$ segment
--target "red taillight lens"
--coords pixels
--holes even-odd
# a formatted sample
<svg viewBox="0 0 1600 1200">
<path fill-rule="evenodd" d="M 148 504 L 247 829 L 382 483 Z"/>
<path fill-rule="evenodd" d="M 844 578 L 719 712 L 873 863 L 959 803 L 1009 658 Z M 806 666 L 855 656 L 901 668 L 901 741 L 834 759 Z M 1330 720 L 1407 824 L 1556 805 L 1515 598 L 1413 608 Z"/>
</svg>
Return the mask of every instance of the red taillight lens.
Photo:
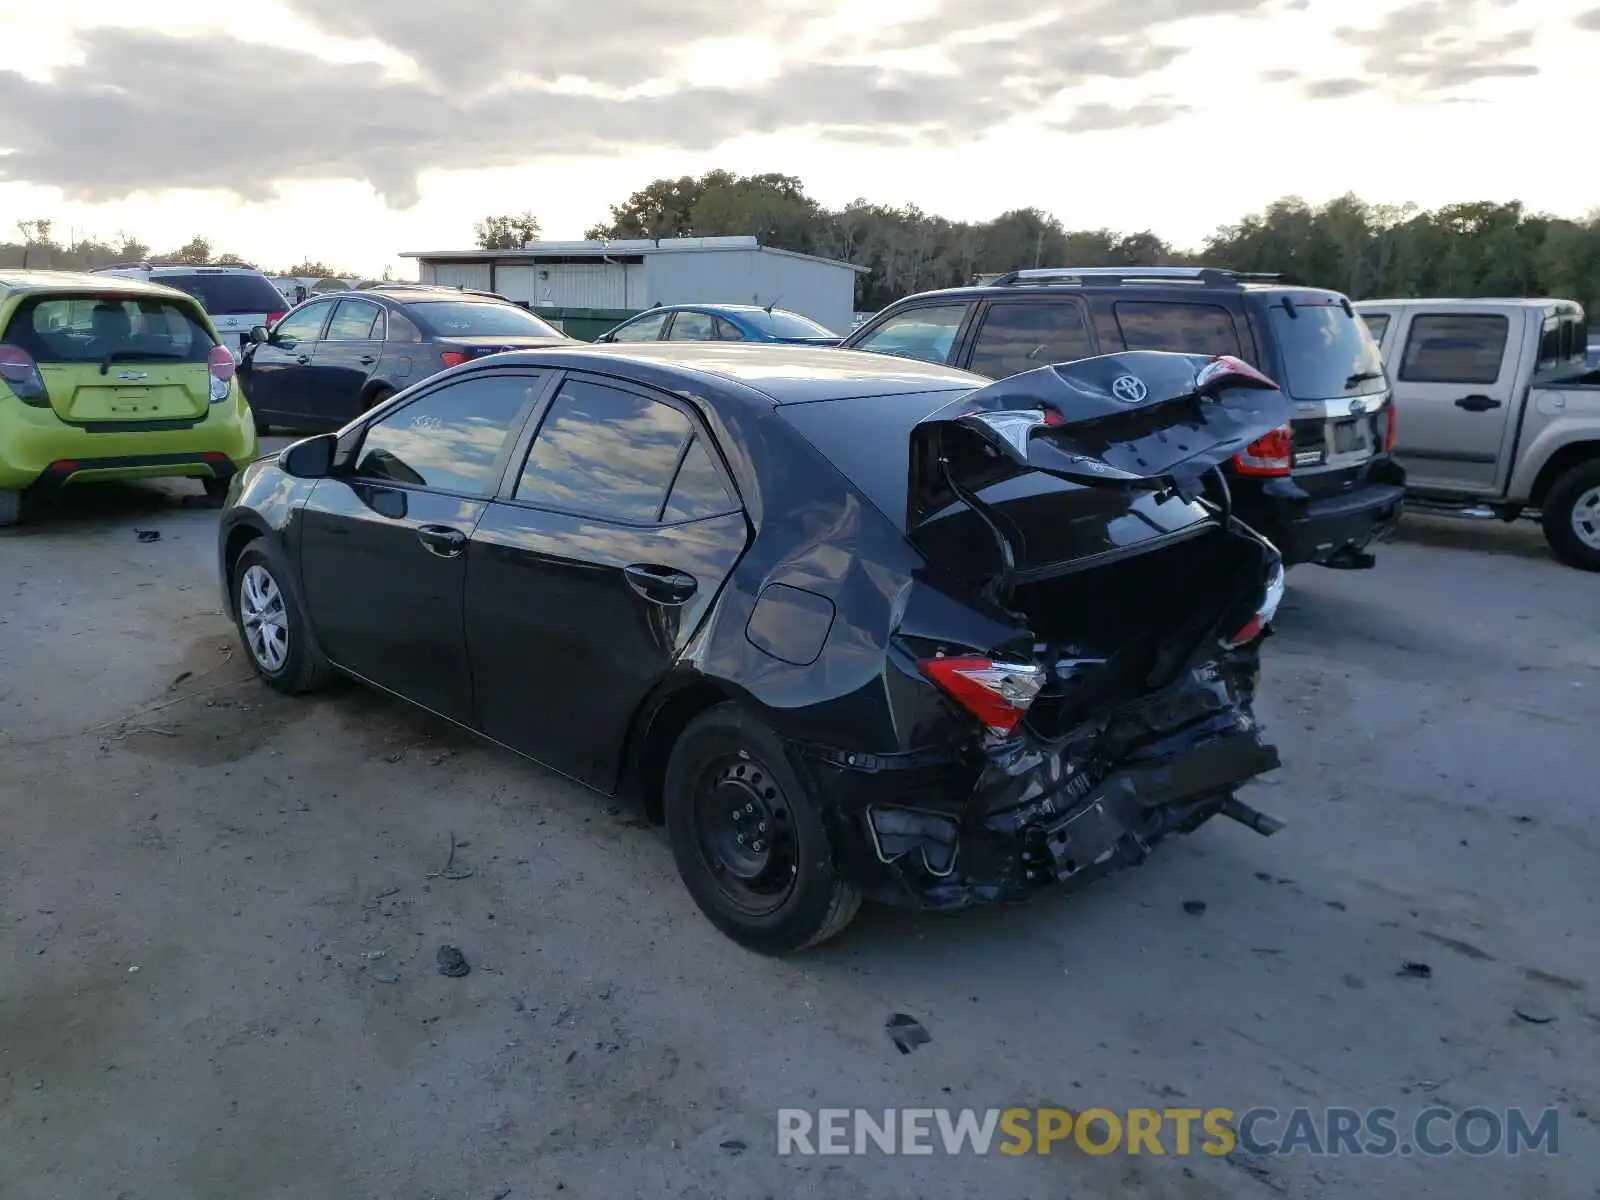
<svg viewBox="0 0 1600 1200">
<path fill-rule="evenodd" d="M 469 353 L 458 351 L 443 351 L 441 355 L 441 360 L 446 368 L 458 366 L 467 361 L 470 357 Z"/>
<path fill-rule="evenodd" d="M 979 656 L 961 656 L 921 660 L 919 670 L 993 733 L 1010 734 L 1021 721 L 1043 684 L 1043 671 L 1035 665 L 1005 663 Z"/>
<path fill-rule="evenodd" d="M 1384 447 L 1386 451 L 1393 451 L 1395 447 L 1397 438 L 1397 405 L 1392 399 L 1385 409 L 1386 419 L 1384 438 Z"/>
<path fill-rule="evenodd" d="M 265 326 L 269 331 L 286 313 L 281 311 L 279 312 L 274 312 L 266 314 Z"/>
<path fill-rule="evenodd" d="M 215 378 L 224 382 L 233 378 L 236 368 L 232 353 L 226 346 L 219 345 L 212 348 L 207 357 L 207 364 L 211 375 Z"/>
<path fill-rule="evenodd" d="M 1248 445 L 1244 452 L 1234 456 L 1233 464 L 1240 474 L 1262 476 L 1284 476 L 1290 473 L 1293 457 L 1293 435 L 1290 426 L 1281 426 Z"/>
<path fill-rule="evenodd" d="M 48 407 L 48 400 L 43 379 L 32 356 L 19 347 L 0 343 L 0 381 L 4 381 L 21 401 L 34 407 Z"/>
</svg>

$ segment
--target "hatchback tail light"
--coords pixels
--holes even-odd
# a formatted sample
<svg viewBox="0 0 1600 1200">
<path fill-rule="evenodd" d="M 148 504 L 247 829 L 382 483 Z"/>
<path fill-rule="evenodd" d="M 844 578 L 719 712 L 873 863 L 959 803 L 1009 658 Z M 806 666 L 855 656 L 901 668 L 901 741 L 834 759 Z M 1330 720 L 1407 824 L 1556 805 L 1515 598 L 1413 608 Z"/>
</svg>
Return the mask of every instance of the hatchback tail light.
<svg viewBox="0 0 1600 1200">
<path fill-rule="evenodd" d="M 225 346 L 219 345 L 213 347 L 207 357 L 207 365 L 211 377 L 209 402 L 215 404 L 226 400 L 230 392 L 230 382 L 237 371 L 232 352 Z"/>
<path fill-rule="evenodd" d="M 460 351 L 442 351 L 441 360 L 446 368 L 456 367 L 467 361 L 471 357 L 468 353 Z"/>
<path fill-rule="evenodd" d="M 1278 428 L 1249 444 L 1243 452 L 1234 456 L 1233 461 L 1234 468 L 1241 474 L 1259 476 L 1285 476 L 1290 474 L 1293 458 L 1293 434 L 1290 426 L 1285 425 Z"/>
<path fill-rule="evenodd" d="M 28 352 L 18 347 L 0 343 L 0 378 L 22 402 L 33 407 L 49 407 L 48 397 L 43 379 L 34 360 Z"/>
<path fill-rule="evenodd" d="M 983 656 L 958 656 L 921 660 L 918 668 L 951 698 L 993 733 L 1006 734 L 1013 732 L 1038 694 L 1044 682 L 1044 672 L 1036 665 L 998 662 Z"/>
</svg>

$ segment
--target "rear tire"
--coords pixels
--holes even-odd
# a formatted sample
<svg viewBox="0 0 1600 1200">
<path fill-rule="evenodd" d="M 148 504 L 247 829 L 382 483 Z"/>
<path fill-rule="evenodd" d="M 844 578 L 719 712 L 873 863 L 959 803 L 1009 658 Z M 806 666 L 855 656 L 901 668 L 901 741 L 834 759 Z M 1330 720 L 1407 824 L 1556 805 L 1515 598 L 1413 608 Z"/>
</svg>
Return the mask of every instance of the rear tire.
<svg viewBox="0 0 1600 1200">
<path fill-rule="evenodd" d="M 253 421 L 255 430 L 258 436 L 264 436 L 269 434 L 272 428 L 268 422 L 257 414 L 252 410 Z"/>
<path fill-rule="evenodd" d="M 1600 572 L 1600 460 L 1591 460 L 1571 468 L 1556 480 L 1541 504 L 1541 521 L 1546 539 L 1554 556 L 1564 564 L 1583 570 Z"/>
<path fill-rule="evenodd" d="M 230 586 L 236 625 L 253 669 L 267 685 L 287 695 L 300 695 L 324 686 L 333 676 L 332 668 L 316 644 L 287 570 L 276 553 L 259 540 L 246 547 L 234 565 Z"/>
<path fill-rule="evenodd" d="M 12 489 L 0 489 L 0 527 L 11 526 L 19 523 L 22 517 L 23 499 L 23 494 L 20 490 Z"/>
<path fill-rule="evenodd" d="M 840 879 L 819 804 L 788 763 L 783 744 L 766 725 L 731 702 L 709 709 L 689 725 L 674 748 L 664 777 L 664 819 L 680 877 L 704 915 L 729 938 L 758 953 L 781 957 L 819 944 L 842 931 L 861 907 L 860 889 Z"/>
</svg>

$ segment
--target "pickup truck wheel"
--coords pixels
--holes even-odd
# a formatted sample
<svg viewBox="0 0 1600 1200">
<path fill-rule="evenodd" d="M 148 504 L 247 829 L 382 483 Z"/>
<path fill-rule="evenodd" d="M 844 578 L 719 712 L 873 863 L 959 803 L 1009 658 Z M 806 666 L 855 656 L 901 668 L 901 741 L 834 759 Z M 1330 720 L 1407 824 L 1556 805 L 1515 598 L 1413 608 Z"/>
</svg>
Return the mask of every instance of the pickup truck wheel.
<svg viewBox="0 0 1600 1200">
<path fill-rule="evenodd" d="M 1542 523 L 1546 539 L 1555 557 L 1561 562 L 1580 569 L 1600 572 L 1600 460 L 1591 460 L 1571 468 L 1554 483 L 1541 506 Z"/>
</svg>

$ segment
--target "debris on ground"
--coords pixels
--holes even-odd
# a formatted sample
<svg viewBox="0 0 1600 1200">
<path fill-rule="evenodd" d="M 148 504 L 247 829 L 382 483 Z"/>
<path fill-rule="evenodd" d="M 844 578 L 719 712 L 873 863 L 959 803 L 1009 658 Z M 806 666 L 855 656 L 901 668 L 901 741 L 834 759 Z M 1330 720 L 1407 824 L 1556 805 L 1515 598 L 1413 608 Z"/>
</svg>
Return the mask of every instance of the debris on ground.
<svg viewBox="0 0 1600 1200">
<path fill-rule="evenodd" d="M 1432 978 L 1432 970 L 1429 964 L 1418 961 L 1407 960 L 1403 962 L 1397 974 L 1403 977 L 1427 979 Z"/>
<path fill-rule="evenodd" d="M 741 1140 L 735 1139 L 729 1139 L 720 1143 L 720 1148 L 727 1151 L 731 1154 L 736 1155 L 741 1153 L 748 1148 L 746 1143 Z"/>
<path fill-rule="evenodd" d="M 931 1042 L 931 1036 L 918 1020 L 906 1014 L 894 1013 L 887 1021 L 886 1028 L 894 1043 L 902 1054 L 909 1054 L 917 1047 Z"/>
<path fill-rule="evenodd" d="M 142 543 L 151 543 L 159 541 L 162 538 L 160 532 L 156 530 L 140 529 L 135 528 L 135 531 L 138 541 Z"/>
<path fill-rule="evenodd" d="M 1205 902 L 1196 900 L 1183 901 L 1182 907 L 1185 912 L 1191 915 L 1199 915 L 1204 913 L 1207 909 L 1207 905 Z"/>
<path fill-rule="evenodd" d="M 1541 1025 L 1550 1024 L 1556 1019 L 1554 1015 L 1542 1009 L 1527 1005 L 1521 1005 L 1514 1008 L 1515 1015 L 1523 1021 L 1534 1024 Z"/>
<path fill-rule="evenodd" d="M 461 950 L 453 946 L 443 944 L 438 951 L 436 957 L 439 973 L 445 976 L 454 978 L 463 977 L 470 973 L 470 967 Z"/>
<path fill-rule="evenodd" d="M 464 871 L 456 871 L 453 867 L 456 850 L 467 843 L 457 841 L 452 831 L 449 835 L 449 852 L 445 865 L 438 871 L 427 874 L 425 878 L 430 879 L 441 878 L 452 881 L 464 880 L 473 876 L 474 872 L 470 870 Z"/>
</svg>

